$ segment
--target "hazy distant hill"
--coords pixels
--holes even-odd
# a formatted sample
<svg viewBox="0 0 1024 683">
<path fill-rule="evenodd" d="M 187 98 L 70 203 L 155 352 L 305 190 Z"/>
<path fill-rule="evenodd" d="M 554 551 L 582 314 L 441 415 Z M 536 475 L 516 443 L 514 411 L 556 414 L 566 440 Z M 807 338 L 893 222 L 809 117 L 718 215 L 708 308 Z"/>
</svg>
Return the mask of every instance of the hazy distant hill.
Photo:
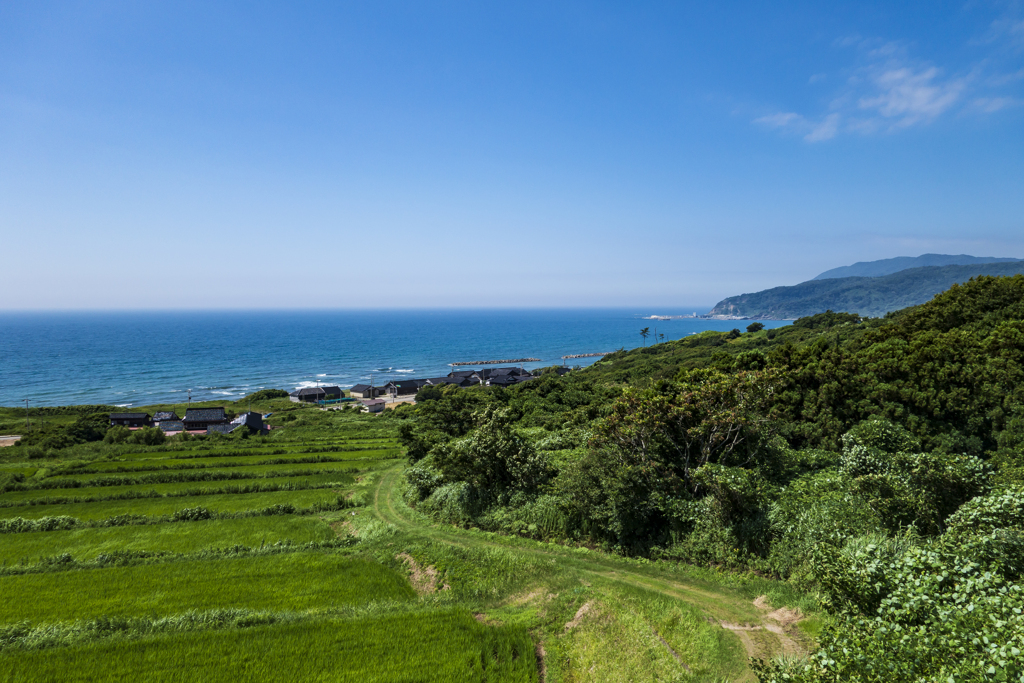
<svg viewBox="0 0 1024 683">
<path fill-rule="evenodd" d="M 867 262 L 859 262 L 852 265 L 835 268 L 824 272 L 816 276 L 813 280 L 832 279 L 852 277 L 879 277 L 914 268 L 938 266 L 961 265 L 973 265 L 1020 261 L 1013 258 L 979 257 L 964 255 L 925 254 L 917 257 L 898 257 Z"/>
<path fill-rule="evenodd" d="M 878 317 L 890 311 L 924 303 L 956 283 L 960 283 L 979 275 L 1012 275 L 1024 273 L 1024 261 L 1011 261 L 982 264 L 911 268 L 881 277 L 855 277 L 816 279 L 793 286 L 778 287 L 751 294 L 744 294 L 724 299 L 715 306 L 709 315 L 724 315 L 768 319 L 793 319 L 830 310 L 857 313 L 863 316 Z"/>
</svg>

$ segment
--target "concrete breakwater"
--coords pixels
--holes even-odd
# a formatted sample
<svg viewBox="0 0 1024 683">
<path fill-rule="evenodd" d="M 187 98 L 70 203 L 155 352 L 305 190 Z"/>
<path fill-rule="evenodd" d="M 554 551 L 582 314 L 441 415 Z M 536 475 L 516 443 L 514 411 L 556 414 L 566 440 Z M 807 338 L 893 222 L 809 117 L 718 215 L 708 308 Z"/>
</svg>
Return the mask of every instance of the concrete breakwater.
<svg viewBox="0 0 1024 683">
<path fill-rule="evenodd" d="M 562 356 L 561 359 L 571 359 L 593 357 L 599 357 L 608 355 L 612 352 L 603 352 L 601 353 L 575 354 Z"/>
<path fill-rule="evenodd" d="M 487 365 L 498 364 L 510 364 L 530 362 L 539 362 L 542 360 L 538 358 L 519 358 L 517 359 L 487 360 L 485 361 L 459 362 L 448 363 L 451 366 Z"/>
</svg>

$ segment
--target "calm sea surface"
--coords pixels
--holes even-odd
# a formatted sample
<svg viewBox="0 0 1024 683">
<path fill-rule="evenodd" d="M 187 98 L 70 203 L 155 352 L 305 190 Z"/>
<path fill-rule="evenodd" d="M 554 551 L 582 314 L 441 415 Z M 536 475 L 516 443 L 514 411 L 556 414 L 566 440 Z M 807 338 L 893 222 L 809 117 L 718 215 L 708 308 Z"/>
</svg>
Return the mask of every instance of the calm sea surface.
<svg viewBox="0 0 1024 683">
<path fill-rule="evenodd" d="M 191 388 L 193 400 L 235 399 L 260 388 L 292 389 L 319 383 L 348 387 L 373 378 L 375 385 L 392 379 L 434 377 L 448 374 L 450 362 L 533 357 L 543 361 L 524 364 L 528 369 L 561 363 L 562 355 L 610 351 L 641 346 L 640 328 L 652 327 L 668 341 L 708 329 L 728 330 L 746 323 L 692 319 L 661 321 L 644 320 L 643 316 L 681 314 L 708 308 L 694 307 L 681 310 L 495 310 L 255 312 L 0 313 L 0 405 L 14 406 L 29 398 L 31 405 L 95 404 L 139 405 L 183 401 Z M 569 365 L 590 365 L 596 358 L 568 360 Z M 786 323 L 765 322 L 771 328 Z"/>
</svg>

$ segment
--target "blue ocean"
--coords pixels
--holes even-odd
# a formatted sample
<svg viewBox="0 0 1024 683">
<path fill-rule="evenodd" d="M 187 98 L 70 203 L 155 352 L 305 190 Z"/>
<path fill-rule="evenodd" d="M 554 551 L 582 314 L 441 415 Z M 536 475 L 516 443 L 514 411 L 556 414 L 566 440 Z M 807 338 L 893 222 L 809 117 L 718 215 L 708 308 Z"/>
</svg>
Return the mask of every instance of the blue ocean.
<svg viewBox="0 0 1024 683">
<path fill-rule="evenodd" d="M 190 389 L 194 400 L 234 400 L 261 388 L 293 389 L 320 383 L 347 387 L 372 379 L 376 385 L 398 378 L 425 378 L 446 375 L 451 369 L 448 363 L 530 357 L 542 360 L 524 364 L 528 369 L 561 363 L 563 355 L 605 352 L 642 346 L 641 327 L 651 327 L 650 345 L 655 332 L 668 341 L 709 329 L 728 330 L 746 323 L 697 319 L 649 320 L 646 316 L 688 314 L 708 307 L 691 307 L 680 310 L 575 309 L 571 310 L 451 310 L 195 312 L 0 313 L 0 405 L 29 405 L 110 404 L 125 406 L 184 401 Z M 598 358 L 565 360 L 568 365 L 588 365 Z M 766 322 L 770 328 L 786 323 Z"/>
</svg>

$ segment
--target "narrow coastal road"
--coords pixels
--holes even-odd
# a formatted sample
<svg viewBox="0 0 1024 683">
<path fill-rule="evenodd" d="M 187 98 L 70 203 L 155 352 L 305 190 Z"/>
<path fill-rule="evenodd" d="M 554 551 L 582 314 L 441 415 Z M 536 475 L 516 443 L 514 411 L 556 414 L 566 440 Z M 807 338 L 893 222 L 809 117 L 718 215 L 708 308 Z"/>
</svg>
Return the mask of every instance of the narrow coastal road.
<svg viewBox="0 0 1024 683">
<path fill-rule="evenodd" d="M 568 566 L 591 577 L 641 588 L 697 606 L 712 623 L 716 623 L 741 641 L 748 656 L 768 657 L 780 654 L 805 654 L 806 648 L 779 623 L 738 590 L 732 588 L 682 580 L 656 568 L 646 571 L 628 564 L 615 557 L 594 552 L 582 554 L 569 549 L 555 549 L 529 540 L 506 537 L 501 544 L 480 533 L 428 521 L 412 511 L 400 500 L 401 468 L 394 468 L 383 473 L 374 491 L 372 506 L 374 514 L 402 531 L 422 536 L 434 541 L 466 548 L 485 546 L 507 549 L 511 547 L 518 552 Z"/>
</svg>

